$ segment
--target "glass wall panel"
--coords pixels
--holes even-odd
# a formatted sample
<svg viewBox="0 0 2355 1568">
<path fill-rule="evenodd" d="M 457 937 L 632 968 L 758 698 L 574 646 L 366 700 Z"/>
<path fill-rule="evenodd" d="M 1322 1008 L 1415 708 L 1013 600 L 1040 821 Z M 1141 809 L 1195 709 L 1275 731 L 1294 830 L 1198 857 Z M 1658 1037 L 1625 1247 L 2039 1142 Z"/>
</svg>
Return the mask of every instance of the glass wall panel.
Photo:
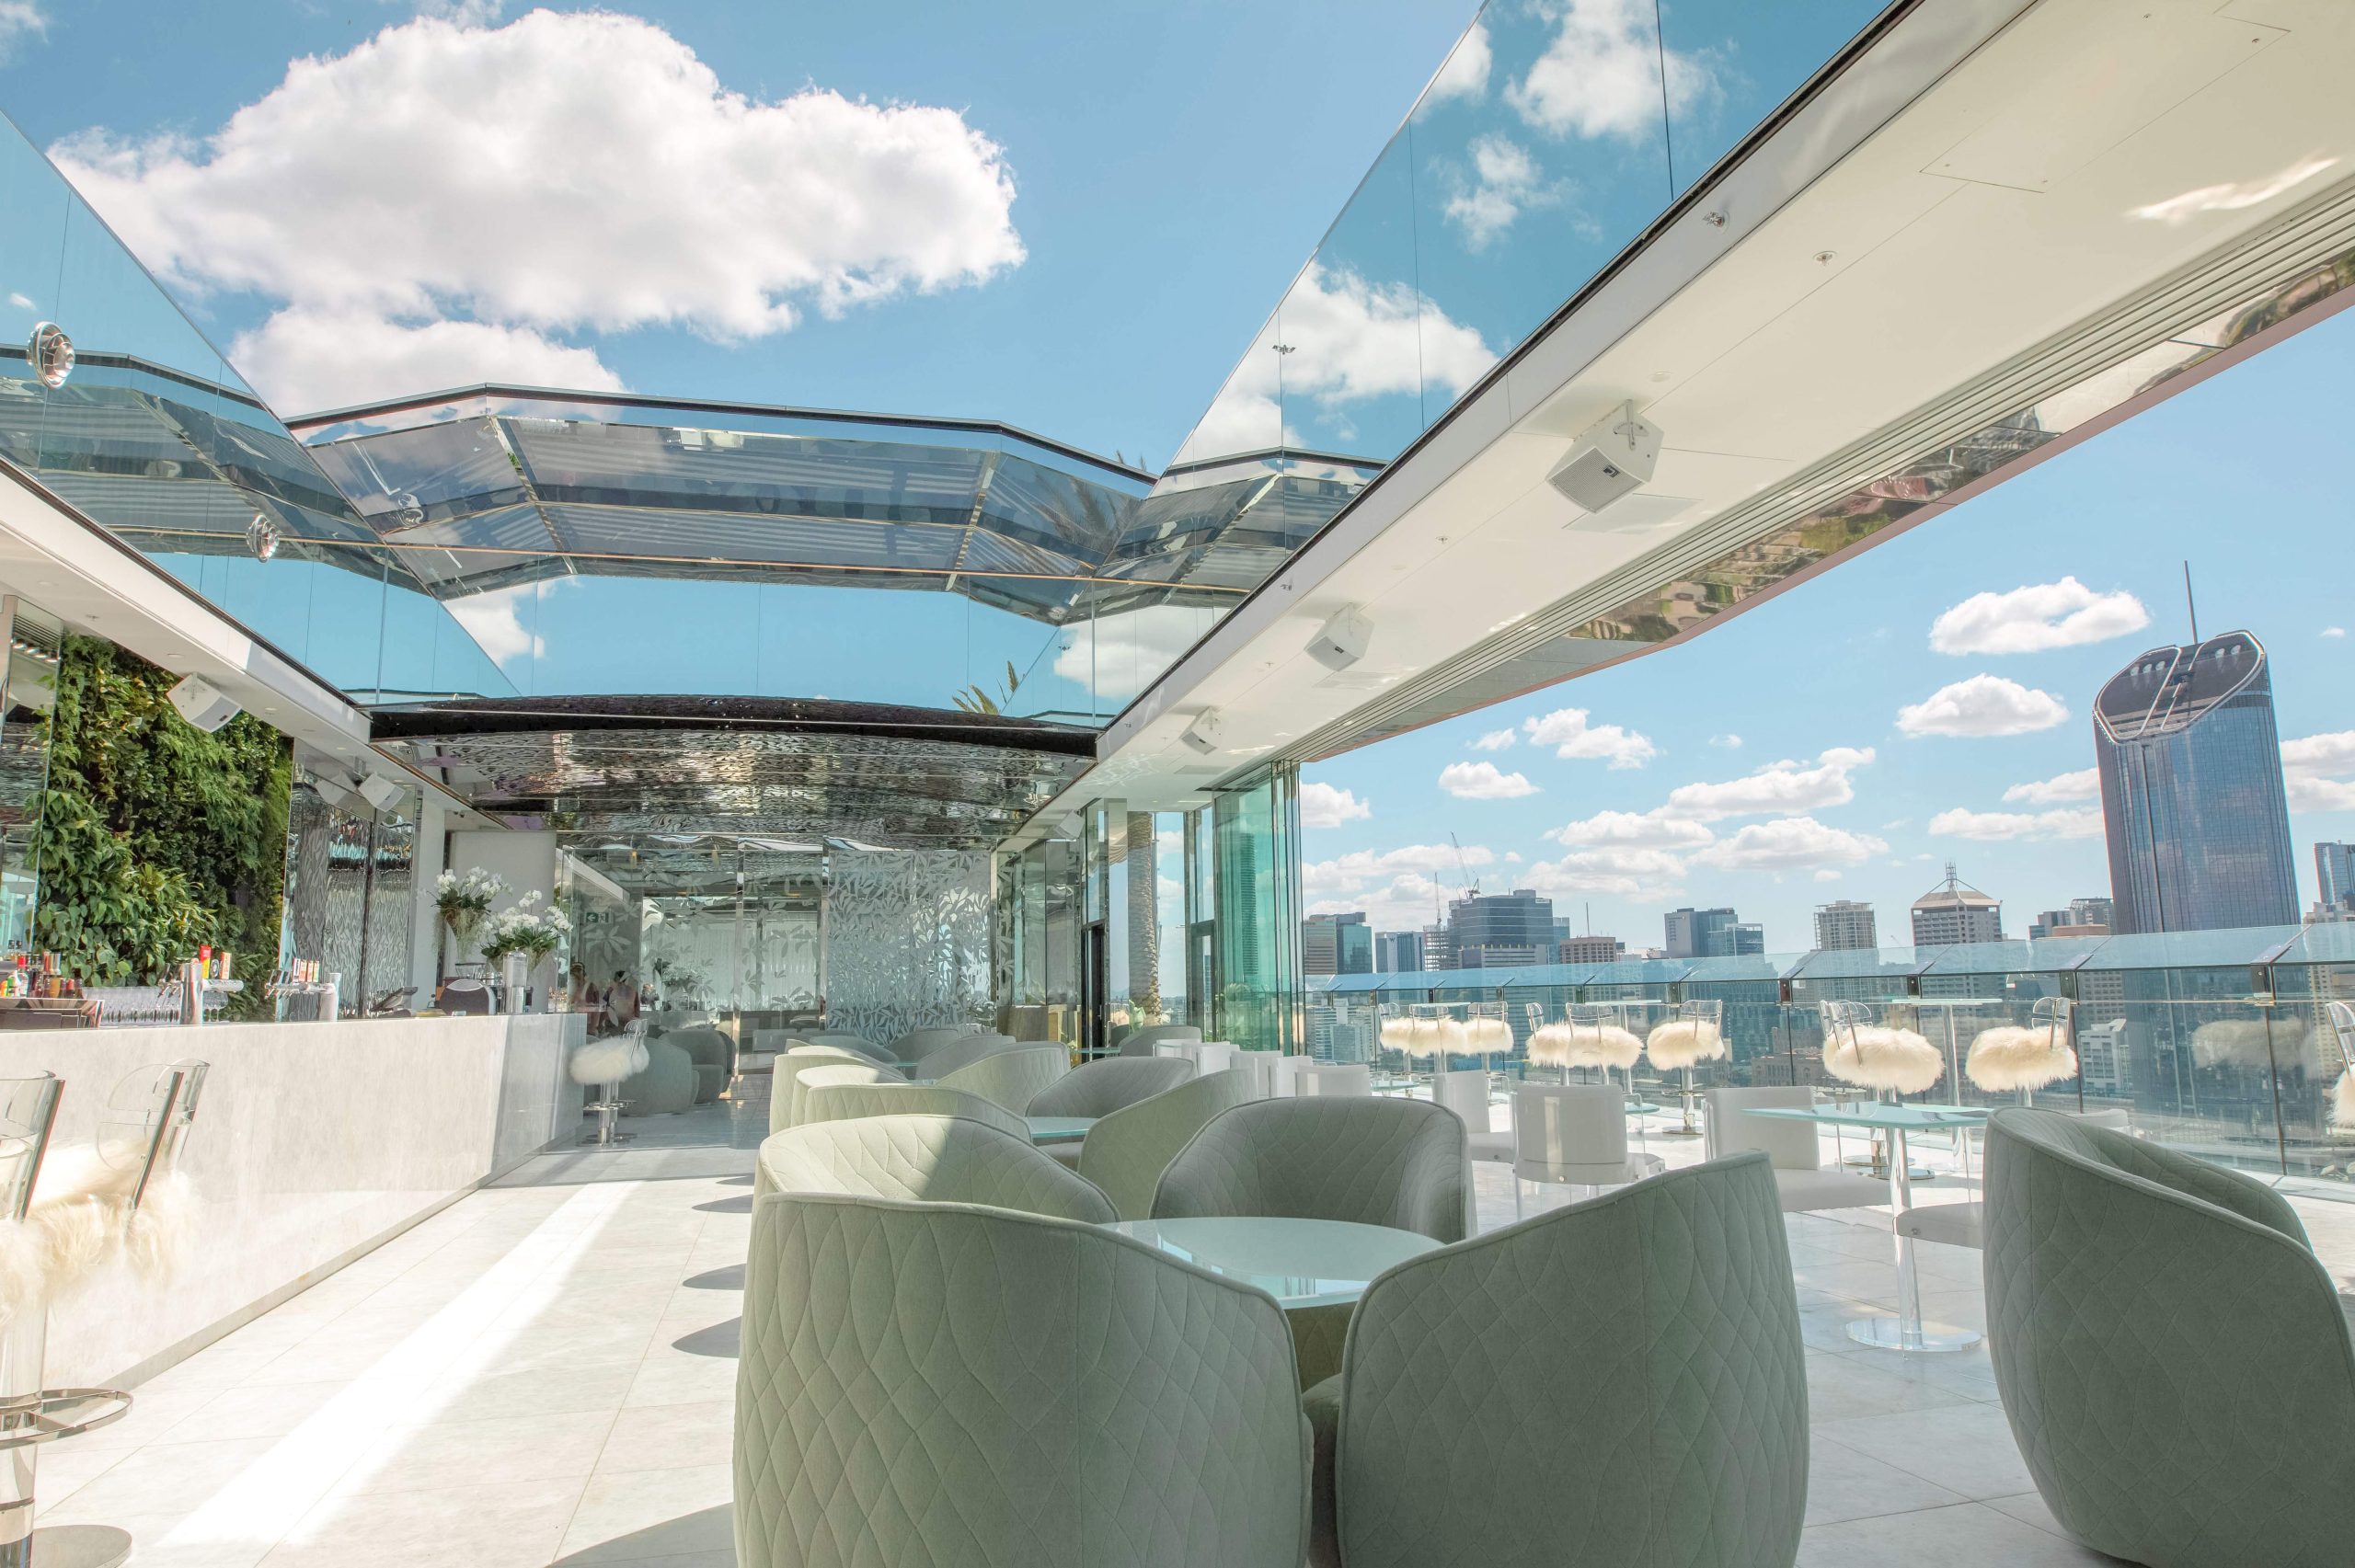
<svg viewBox="0 0 2355 1568">
<path fill-rule="evenodd" d="M 1749 0 L 1658 0 L 1662 57 L 1667 63 L 1666 94 L 1675 189 L 1681 194 L 1836 53 L 1883 8 L 1884 0 L 1789 0 L 1766 7 Z M 1660 76 L 1655 70 L 1652 91 L 1660 96 Z"/>
<path fill-rule="evenodd" d="M 1217 1036 L 1248 1049 L 1295 1051 L 1304 1044 L 1301 981 L 1297 769 L 1287 764 L 1259 774 L 1254 780 L 1214 795 L 1212 806 L 1215 864 L 1215 962 L 1220 990 L 1212 1024 Z"/>
</svg>

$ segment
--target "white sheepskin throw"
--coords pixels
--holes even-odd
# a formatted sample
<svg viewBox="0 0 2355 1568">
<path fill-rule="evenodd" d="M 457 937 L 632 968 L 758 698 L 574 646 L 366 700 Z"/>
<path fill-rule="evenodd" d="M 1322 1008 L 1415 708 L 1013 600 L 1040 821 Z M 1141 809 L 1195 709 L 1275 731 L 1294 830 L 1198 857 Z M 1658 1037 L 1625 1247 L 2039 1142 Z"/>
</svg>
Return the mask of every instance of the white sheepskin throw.
<svg viewBox="0 0 2355 1568">
<path fill-rule="evenodd" d="M 2333 1088 L 2331 1101 L 2330 1125 L 2334 1130 L 2355 1131 L 2355 1069 L 2349 1069 L 2339 1076 Z"/>
<path fill-rule="evenodd" d="M 1470 1054 L 1465 1026 L 1462 1022 L 1449 1018 L 1417 1018 L 1408 1020 L 1411 1029 L 1403 1048 L 1409 1057 L 1429 1057 Z"/>
<path fill-rule="evenodd" d="M 2035 1089 L 2076 1076 L 2078 1067 L 2077 1055 L 2059 1026 L 2049 1024 L 2034 1027 L 1999 1024 L 1975 1036 L 1965 1061 L 1966 1075 L 1977 1087 L 1991 1091 Z"/>
<path fill-rule="evenodd" d="M 643 1070 L 649 1057 L 643 1042 L 626 1035 L 589 1042 L 572 1051 L 568 1065 L 570 1080 L 583 1085 L 601 1085 L 622 1082 Z"/>
<path fill-rule="evenodd" d="M 2193 1033 L 2191 1044 L 2195 1067 L 2263 1069 L 2271 1065 L 2267 1044 L 2267 1026 L 2262 1020 L 2215 1020 L 2200 1025 Z M 2279 1040 L 2285 1047 L 2291 1044 L 2293 1036 L 2285 1030 Z"/>
<path fill-rule="evenodd" d="M 1822 1061 L 1827 1071 L 1843 1081 L 1867 1087 L 1907 1093 L 1924 1092 L 1941 1081 L 1945 1069 L 1943 1054 L 1918 1032 L 1884 1026 L 1861 1026 L 1852 1033 L 1838 1031 L 1827 1044 Z"/>
<path fill-rule="evenodd" d="M 1661 1024 L 1651 1030 L 1645 1044 L 1650 1063 L 1659 1070 L 1675 1070 L 1727 1057 L 1729 1051 L 1717 1024 L 1706 1019 L 1680 1019 Z"/>
<path fill-rule="evenodd" d="M 1405 1017 L 1389 1017 L 1381 1022 L 1379 1034 L 1380 1043 L 1383 1048 L 1390 1050 L 1407 1051 L 1413 1031 L 1414 1020 Z"/>
<path fill-rule="evenodd" d="M 1468 1054 L 1488 1055 L 1508 1053 L 1513 1045 L 1511 1027 L 1501 1018 L 1482 1017 L 1470 1020 L 1465 1024 Z"/>
<path fill-rule="evenodd" d="M 1621 1069 L 1631 1068 L 1642 1051 L 1642 1042 L 1631 1032 L 1615 1024 L 1565 1024 L 1571 1036 L 1563 1063 L 1572 1067 L 1594 1067 Z"/>
<path fill-rule="evenodd" d="M 120 1252 L 143 1278 L 154 1284 L 168 1280 L 186 1261 L 196 1219 L 192 1187 L 184 1173 L 167 1173 L 152 1179 L 135 1213 L 130 1206 L 144 1158 L 144 1149 L 124 1148 L 108 1159 L 95 1147 L 52 1150 L 45 1159 L 28 1221 L 0 1229 L 14 1233 L 0 1241 L 0 1266 L 12 1276 L 0 1283 L 0 1299 L 17 1307 L 68 1294 Z"/>
<path fill-rule="evenodd" d="M 1545 1024 L 1534 1030 L 1528 1040 L 1527 1053 L 1530 1062 L 1542 1065 L 1568 1066 L 1568 1055 L 1572 1040 L 1572 1032 L 1568 1024 L 1557 1023 Z"/>
</svg>

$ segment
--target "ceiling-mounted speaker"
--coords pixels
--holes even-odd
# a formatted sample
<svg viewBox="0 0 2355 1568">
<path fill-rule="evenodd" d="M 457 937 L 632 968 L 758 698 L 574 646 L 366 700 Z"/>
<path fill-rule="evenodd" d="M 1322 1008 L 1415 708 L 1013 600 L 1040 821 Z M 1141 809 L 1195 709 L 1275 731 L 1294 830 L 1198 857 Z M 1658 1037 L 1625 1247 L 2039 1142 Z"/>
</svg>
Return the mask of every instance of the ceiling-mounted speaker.
<svg viewBox="0 0 2355 1568">
<path fill-rule="evenodd" d="M 1588 512 L 1597 512 L 1651 481 L 1661 443 L 1661 431 L 1639 417 L 1629 401 L 1579 436 L 1568 456 L 1548 474 L 1549 482 L 1564 496 Z"/>
<path fill-rule="evenodd" d="M 372 773 L 360 780 L 358 787 L 362 796 L 379 812 L 389 812 L 404 802 L 408 793 L 402 785 L 385 776 Z"/>
<path fill-rule="evenodd" d="M 169 702 L 184 720 L 200 730 L 208 733 L 215 732 L 241 711 L 240 706 L 201 678 L 191 675 L 178 682 L 168 693 Z"/>
<path fill-rule="evenodd" d="M 1338 671 L 1361 660 L 1369 647 L 1373 630 L 1372 623 L 1355 605 L 1345 606 L 1329 617 L 1307 644 L 1306 652 L 1318 662 Z"/>
<path fill-rule="evenodd" d="M 1181 741 L 1191 750 L 1201 755 L 1211 755 L 1219 750 L 1223 731 L 1223 719 L 1215 709 L 1207 709 L 1197 715 L 1180 737 Z"/>
</svg>

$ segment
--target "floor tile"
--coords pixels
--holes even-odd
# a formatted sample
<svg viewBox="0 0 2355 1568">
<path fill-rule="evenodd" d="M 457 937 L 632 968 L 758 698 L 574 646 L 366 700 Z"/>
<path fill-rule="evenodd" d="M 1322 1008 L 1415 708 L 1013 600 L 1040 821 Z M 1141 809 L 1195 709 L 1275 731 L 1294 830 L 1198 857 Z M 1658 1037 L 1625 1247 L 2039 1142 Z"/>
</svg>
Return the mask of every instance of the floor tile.
<svg viewBox="0 0 2355 1568">
<path fill-rule="evenodd" d="M 469 1568 L 543 1568 L 552 1558 L 580 1497 L 584 1482 L 577 1478 L 420 1491 L 337 1494 L 324 1501 L 262 1560 L 268 1568 L 417 1568 L 425 1564 Z"/>
<path fill-rule="evenodd" d="M 2001 1408 L 1974 1402 L 1936 1408 L 1818 1423 L 1818 1434 L 1973 1500 L 2016 1494 L 2034 1488 Z"/>
<path fill-rule="evenodd" d="M 1797 1568 L 2074 1568 L 2083 1564 L 2110 1564 L 2115 1561 L 2061 1539 L 1983 1505 L 1967 1504 L 1812 1527 L 1803 1532 Z"/>
<path fill-rule="evenodd" d="M 680 1405 L 632 1407 L 613 1427 L 595 1467 L 600 1472 L 729 1464 L 732 1459 L 733 1398 Z"/>
<path fill-rule="evenodd" d="M 1954 1505 L 1967 1500 L 1959 1494 L 1818 1435 L 1811 1447 L 1809 1494 L 1805 1521 L 1809 1526 Z"/>
<path fill-rule="evenodd" d="M 533 1482 L 585 1476 L 594 1469 L 614 1425 L 612 1413 L 512 1416 L 395 1429 L 362 1457 L 338 1492 L 353 1494 L 454 1489 L 471 1485 Z"/>
<path fill-rule="evenodd" d="M 731 1470 L 726 1463 L 661 1470 L 602 1472 L 592 1479 L 562 1542 L 563 1563 L 616 1562 L 732 1548 Z"/>
</svg>

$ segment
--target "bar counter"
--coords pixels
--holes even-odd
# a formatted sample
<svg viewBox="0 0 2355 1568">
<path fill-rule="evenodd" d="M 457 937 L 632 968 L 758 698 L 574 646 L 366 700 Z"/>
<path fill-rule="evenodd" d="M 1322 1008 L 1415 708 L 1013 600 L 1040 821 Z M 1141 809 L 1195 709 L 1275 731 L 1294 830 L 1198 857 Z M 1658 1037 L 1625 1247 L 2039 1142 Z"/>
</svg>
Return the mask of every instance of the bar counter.
<svg viewBox="0 0 2355 1568">
<path fill-rule="evenodd" d="M 52 1071 L 65 1081 L 52 1148 L 93 1143 L 103 1107 L 124 1079 L 148 1065 L 194 1059 L 212 1064 L 181 1165 L 194 1185 L 196 1222 L 188 1266 L 167 1286 L 147 1287 L 118 1264 L 52 1309 L 47 1376 L 51 1384 L 130 1386 L 197 1350 L 555 1142 L 578 1135 L 583 1091 L 565 1074 L 567 1052 L 584 1038 L 585 1017 L 572 1013 L 291 1023 L 0 1032 L 0 1078 Z"/>
</svg>

